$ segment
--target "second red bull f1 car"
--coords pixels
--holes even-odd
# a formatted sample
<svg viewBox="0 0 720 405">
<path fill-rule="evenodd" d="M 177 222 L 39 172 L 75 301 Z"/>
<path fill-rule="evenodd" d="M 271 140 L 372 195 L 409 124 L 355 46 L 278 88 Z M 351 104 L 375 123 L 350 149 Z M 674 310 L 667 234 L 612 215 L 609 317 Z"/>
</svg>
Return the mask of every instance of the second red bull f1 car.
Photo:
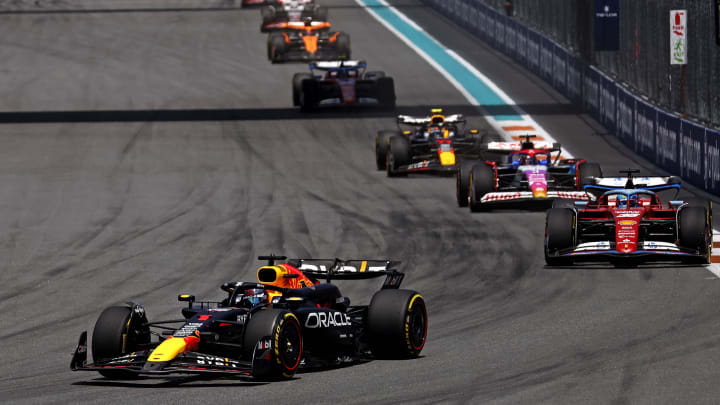
<svg viewBox="0 0 720 405">
<path fill-rule="evenodd" d="M 376 137 L 375 146 L 377 170 L 387 170 L 387 175 L 391 177 L 402 176 L 412 173 L 445 174 L 452 174 L 456 172 L 460 162 L 466 159 L 479 159 L 481 155 L 481 147 L 484 138 L 480 135 L 477 129 L 465 130 L 466 120 L 462 114 L 444 115 L 442 109 L 431 109 L 431 115 L 424 117 L 417 117 L 402 115 L 397 117 L 398 130 L 386 131 L 379 131 Z"/>
<path fill-rule="evenodd" d="M 196 302 L 194 296 L 183 294 L 177 298 L 188 303 L 179 319 L 149 322 L 144 308 L 137 304 L 109 307 L 102 312 L 95 325 L 91 344 L 94 363 L 87 364 L 87 332 L 82 332 L 71 362 L 71 370 L 95 371 L 108 378 L 121 379 L 178 374 L 208 374 L 249 376 L 270 380 L 291 378 L 299 368 L 325 367 L 377 358 L 416 358 L 424 347 L 427 331 L 427 311 L 422 296 L 415 291 L 398 289 L 405 275 L 393 269 L 398 261 L 297 259 L 289 260 L 282 256 L 260 256 L 269 263 L 260 267 L 257 273 L 258 282 L 228 282 L 220 287 L 228 294 L 224 300 Z M 330 280 L 352 280 L 367 279 L 385 276 L 381 291 L 375 293 L 369 305 L 353 305 Z M 326 279 L 326 283 L 319 282 L 315 277 Z"/>
<path fill-rule="evenodd" d="M 658 193 L 669 190 L 679 191 L 681 185 L 678 177 L 633 177 L 634 170 L 628 170 L 628 178 L 595 178 L 593 184 L 584 186 L 588 191 L 603 192 L 596 201 L 586 202 L 577 201 L 568 207 L 555 207 L 548 211 L 546 220 L 545 257 L 547 265 L 568 265 L 579 262 L 612 262 L 618 265 L 631 265 L 648 261 L 678 261 L 687 263 L 704 264 L 710 263 L 712 244 L 712 203 L 694 204 L 679 200 L 671 200 L 664 206 Z"/>
</svg>

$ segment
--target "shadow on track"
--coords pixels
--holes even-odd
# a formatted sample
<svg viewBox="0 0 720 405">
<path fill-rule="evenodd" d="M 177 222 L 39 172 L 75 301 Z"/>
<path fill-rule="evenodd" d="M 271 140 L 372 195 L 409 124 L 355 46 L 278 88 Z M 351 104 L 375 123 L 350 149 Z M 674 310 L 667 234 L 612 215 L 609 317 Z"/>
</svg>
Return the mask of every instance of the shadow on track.
<svg viewBox="0 0 720 405">
<path fill-rule="evenodd" d="M 430 107 L 441 107 L 451 114 L 460 113 L 469 117 L 489 115 L 517 115 L 516 108 L 522 109 L 525 113 L 535 115 L 573 115 L 581 113 L 578 107 L 572 104 L 526 104 L 520 105 L 485 106 L 482 110 L 477 107 L 465 105 L 427 106 L 399 106 L 393 111 L 370 108 L 330 108 L 311 113 L 301 113 L 297 108 L 275 108 L 209 109 L 198 108 L 188 109 L 119 110 L 34 111 L 0 112 L 0 124 L 35 123 L 121 122 L 149 122 L 216 121 L 255 121 L 352 118 L 394 118 L 397 114 L 416 115 L 426 115 Z"/>
<path fill-rule="evenodd" d="M 111 380 L 99 378 L 89 381 L 74 382 L 72 385 L 77 386 L 100 386 L 111 387 L 134 388 L 196 388 L 200 387 L 211 388 L 234 387 L 247 387 L 265 385 L 269 383 L 252 380 L 251 377 L 235 377 L 231 380 L 226 377 L 190 376 L 184 377 L 170 377 L 159 383 L 153 383 L 153 380 L 158 380 L 158 378 L 153 378 L 141 380 Z"/>
</svg>

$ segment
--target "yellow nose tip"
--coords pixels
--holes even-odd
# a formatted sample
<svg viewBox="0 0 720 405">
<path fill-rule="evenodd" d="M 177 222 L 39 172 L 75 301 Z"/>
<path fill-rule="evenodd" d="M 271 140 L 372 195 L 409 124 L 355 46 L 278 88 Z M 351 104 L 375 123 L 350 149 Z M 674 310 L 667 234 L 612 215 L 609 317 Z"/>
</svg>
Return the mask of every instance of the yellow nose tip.
<svg viewBox="0 0 720 405">
<path fill-rule="evenodd" d="M 455 165 L 456 162 L 454 153 L 452 152 L 440 152 L 440 161 L 443 166 Z"/>
<path fill-rule="evenodd" d="M 547 198 L 547 194 L 546 190 L 535 190 L 533 193 L 534 198 Z"/>
</svg>

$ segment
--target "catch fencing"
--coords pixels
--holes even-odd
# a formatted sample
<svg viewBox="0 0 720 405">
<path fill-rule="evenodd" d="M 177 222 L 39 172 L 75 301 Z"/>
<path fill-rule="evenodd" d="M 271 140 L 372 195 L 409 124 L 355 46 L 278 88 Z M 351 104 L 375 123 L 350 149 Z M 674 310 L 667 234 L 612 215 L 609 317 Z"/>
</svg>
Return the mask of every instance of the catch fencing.
<svg viewBox="0 0 720 405">
<path fill-rule="evenodd" d="M 671 7 L 688 8 L 690 17 L 687 30 L 700 32 L 693 24 L 691 1 L 650 0 L 621 1 L 625 8 L 635 3 L 654 4 L 657 9 L 643 18 L 654 16 L 663 21 L 656 28 L 658 33 L 664 27 L 664 39 L 658 37 L 655 52 L 652 61 L 639 61 L 647 56 L 635 58 L 635 51 L 626 49 L 614 54 L 587 51 L 587 41 L 592 41 L 591 28 L 579 33 L 566 25 L 575 18 L 579 25 L 583 17 L 579 17 L 584 7 L 592 6 L 592 0 L 514 0 L 516 17 L 508 17 L 502 10 L 503 0 L 422 0 L 459 25 L 535 73 L 573 102 L 582 105 L 586 111 L 637 153 L 673 174 L 682 176 L 687 182 L 716 195 L 720 195 L 720 131 L 700 124 L 710 121 L 682 119 L 677 113 L 676 86 L 673 78 L 661 79 L 662 71 L 668 76 L 680 74 L 669 66 L 669 11 Z M 693 97 L 688 97 L 688 106 L 708 117 L 715 117 L 714 124 L 720 124 L 720 101 L 716 94 L 720 88 L 718 51 L 713 43 L 707 42 L 707 54 L 703 55 L 691 42 L 689 46 L 689 61 L 714 58 L 714 65 L 708 63 L 705 70 L 688 67 L 688 93 L 693 92 Z M 526 23 L 521 16 L 535 13 L 532 24 Z M 631 17 L 621 13 L 621 25 L 627 26 Z M 713 73 L 703 79 L 696 76 L 709 71 Z M 627 33 L 623 32 L 620 42 L 627 41 Z M 628 67 L 628 58 L 633 59 Z M 592 17 L 592 11 L 585 14 Z"/>
<path fill-rule="evenodd" d="M 655 105 L 677 113 L 684 113 L 688 117 L 705 125 L 720 127 L 720 50 L 715 37 L 715 0 L 642 0 L 620 1 L 620 50 L 616 52 L 593 52 L 593 20 L 594 0 L 512 0 L 515 17 L 547 35 L 615 79 L 623 83 L 635 93 L 643 95 Z M 688 10 L 688 64 L 686 68 L 686 101 L 683 107 L 681 66 L 670 65 L 669 24 L 670 10 L 676 9 Z M 475 0 L 470 3 L 483 2 L 498 10 L 504 10 L 505 0 Z"/>
</svg>

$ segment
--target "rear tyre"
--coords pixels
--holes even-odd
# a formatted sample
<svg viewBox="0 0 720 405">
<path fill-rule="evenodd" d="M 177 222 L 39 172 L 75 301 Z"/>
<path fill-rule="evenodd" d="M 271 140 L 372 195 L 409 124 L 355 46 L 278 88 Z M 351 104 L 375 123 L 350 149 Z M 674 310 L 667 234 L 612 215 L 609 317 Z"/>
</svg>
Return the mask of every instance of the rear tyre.
<svg viewBox="0 0 720 405">
<path fill-rule="evenodd" d="M 313 19 L 317 21 L 327 21 L 328 17 L 328 9 L 327 7 L 319 6 L 315 6 L 314 13 L 314 17 Z"/>
<path fill-rule="evenodd" d="M 382 290 L 374 294 L 368 309 L 367 327 L 368 341 L 373 355 L 377 358 L 383 358 L 404 359 L 417 357 L 423 349 L 427 334 L 428 317 L 424 299 L 418 292 L 407 290 Z"/>
<path fill-rule="evenodd" d="M 272 63 L 277 63 L 281 61 L 285 50 L 286 45 L 283 35 L 276 33 L 274 33 L 269 35 L 268 52 L 268 56 Z"/>
<path fill-rule="evenodd" d="M 679 241 L 681 246 L 687 248 L 697 250 L 703 257 L 698 260 L 693 260 L 693 262 L 699 262 L 705 264 L 710 263 L 711 242 L 708 210 L 705 207 L 692 206 L 681 209 L 678 215 L 678 227 Z"/>
<path fill-rule="evenodd" d="M 577 175 L 579 180 L 578 185 L 578 190 L 583 191 L 585 185 L 592 185 L 593 183 L 590 177 L 598 178 L 602 177 L 602 171 L 600 165 L 597 163 L 587 162 L 583 162 L 578 166 L 577 171 Z"/>
<path fill-rule="evenodd" d="M 394 79 L 387 77 L 383 77 L 378 79 L 377 80 L 377 85 L 378 99 L 379 103 L 382 108 L 390 109 L 394 109 L 396 104 L 396 97 L 394 87 Z"/>
<path fill-rule="evenodd" d="M 364 78 L 364 79 L 371 80 L 375 80 L 386 77 L 386 73 L 382 71 L 370 71 L 365 73 Z"/>
<path fill-rule="evenodd" d="M 351 59 L 350 39 L 350 35 L 342 32 L 338 34 L 335 45 L 338 53 L 338 58 L 343 59 Z"/>
<path fill-rule="evenodd" d="M 312 80 L 313 78 L 311 74 L 305 73 L 297 73 L 293 75 L 292 84 L 293 87 L 292 92 L 293 106 L 300 106 L 300 95 L 302 92 L 302 84 L 304 80 Z"/>
<path fill-rule="evenodd" d="M 462 160 L 460 163 L 456 176 L 456 194 L 457 202 L 459 207 L 467 207 L 469 204 L 470 173 L 474 165 L 478 164 L 478 161 Z"/>
<path fill-rule="evenodd" d="M 310 112 L 316 109 L 319 103 L 318 96 L 318 87 L 316 81 L 311 79 L 307 81 L 307 79 L 302 81 L 301 89 L 298 102 L 300 106 L 302 112 Z"/>
<path fill-rule="evenodd" d="M 558 251 L 574 247 L 575 243 L 575 212 L 569 208 L 551 208 L 548 212 L 546 218 L 545 243 L 545 258 L 546 264 L 553 266 L 566 265 L 572 264 L 572 259 L 567 257 L 559 257 L 555 256 Z"/>
<path fill-rule="evenodd" d="M 271 6 L 266 6 L 261 9 L 262 22 L 261 31 L 265 33 L 264 26 L 271 23 L 275 20 L 276 15 L 276 11 L 275 7 Z"/>
<path fill-rule="evenodd" d="M 469 186 L 468 190 L 469 200 L 469 204 L 471 212 L 480 212 L 488 209 L 487 205 L 481 203 L 482 197 L 486 194 L 494 191 L 495 187 L 495 174 L 493 169 L 489 165 L 480 163 L 472 167 L 468 181 Z"/>
<path fill-rule="evenodd" d="M 243 339 L 243 350 L 245 357 L 253 361 L 252 373 L 253 377 L 264 380 L 279 380 L 292 378 L 299 367 L 303 355 L 302 330 L 299 321 L 295 315 L 288 311 L 277 309 L 265 309 L 255 313 L 249 321 L 246 327 Z M 263 356 L 259 357 L 254 354 L 259 343 L 267 345 L 264 349 L 258 349 L 263 352 Z"/>
<path fill-rule="evenodd" d="M 112 359 L 138 350 L 140 344 L 150 344 L 149 330 L 140 330 L 139 326 L 129 322 L 132 309 L 124 306 L 113 306 L 105 309 L 98 318 L 95 324 L 92 337 L 92 355 L 95 362 Z M 107 378 L 116 379 L 137 379 L 138 375 L 131 372 L 120 370 L 101 370 L 100 374 Z"/>
<path fill-rule="evenodd" d="M 389 138 L 387 158 L 386 168 L 388 177 L 393 177 L 406 176 L 406 173 L 399 173 L 398 170 L 401 166 L 409 165 L 411 161 L 411 153 L 410 144 L 407 138 L 395 135 Z"/>
<path fill-rule="evenodd" d="M 394 136 L 401 136 L 399 131 L 378 131 L 375 142 L 375 146 L 376 162 L 377 170 L 386 170 L 387 160 L 387 156 L 389 145 L 389 139 Z"/>
</svg>

